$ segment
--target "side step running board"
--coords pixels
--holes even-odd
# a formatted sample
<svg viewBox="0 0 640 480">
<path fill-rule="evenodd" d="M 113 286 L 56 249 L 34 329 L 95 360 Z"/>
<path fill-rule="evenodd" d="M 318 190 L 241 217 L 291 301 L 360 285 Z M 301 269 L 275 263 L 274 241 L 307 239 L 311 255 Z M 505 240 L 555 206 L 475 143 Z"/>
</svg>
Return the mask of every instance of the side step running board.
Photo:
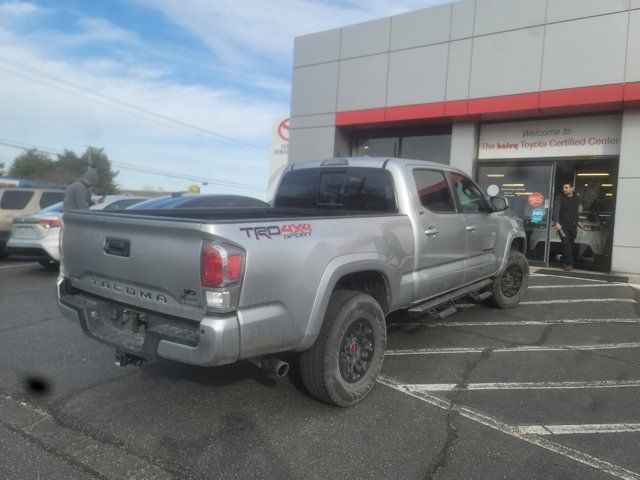
<svg viewBox="0 0 640 480">
<path fill-rule="evenodd" d="M 492 279 L 488 279 L 475 283 L 463 288 L 409 308 L 409 312 L 413 314 L 419 314 L 427 312 L 445 304 L 447 304 L 463 297 L 471 295 L 477 301 L 483 300 L 491 296 L 491 292 L 484 292 L 473 295 L 475 293 L 487 287 L 493 283 Z M 486 297 L 485 294 L 489 294 Z"/>
</svg>

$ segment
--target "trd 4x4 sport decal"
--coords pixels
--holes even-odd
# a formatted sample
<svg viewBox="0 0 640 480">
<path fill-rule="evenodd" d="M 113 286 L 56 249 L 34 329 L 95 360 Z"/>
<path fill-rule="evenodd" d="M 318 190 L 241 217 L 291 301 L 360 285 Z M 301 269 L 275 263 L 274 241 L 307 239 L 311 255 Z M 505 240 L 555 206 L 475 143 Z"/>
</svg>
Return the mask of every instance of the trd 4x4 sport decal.
<svg viewBox="0 0 640 480">
<path fill-rule="evenodd" d="M 281 226 L 276 225 L 264 226 L 248 227 L 240 228 L 240 231 L 244 231 L 248 238 L 254 238 L 259 241 L 261 238 L 272 239 L 279 236 L 285 239 L 308 237 L 312 235 L 312 228 L 311 224 L 306 223 L 302 224 L 288 224 Z"/>
</svg>

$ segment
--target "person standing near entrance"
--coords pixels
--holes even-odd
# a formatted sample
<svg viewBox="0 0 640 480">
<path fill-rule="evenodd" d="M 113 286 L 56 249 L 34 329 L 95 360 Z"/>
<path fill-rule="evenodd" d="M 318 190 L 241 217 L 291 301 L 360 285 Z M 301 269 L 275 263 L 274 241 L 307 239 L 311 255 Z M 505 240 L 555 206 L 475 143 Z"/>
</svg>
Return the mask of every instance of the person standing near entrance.
<svg viewBox="0 0 640 480">
<path fill-rule="evenodd" d="M 565 270 L 571 271 L 573 267 L 575 247 L 575 242 L 577 235 L 578 228 L 583 228 L 579 221 L 579 206 L 580 200 L 572 184 L 568 183 L 564 183 L 562 187 L 562 193 L 556 197 L 554 204 L 552 219 L 557 232 L 561 239 L 563 247 L 562 263 Z"/>
</svg>

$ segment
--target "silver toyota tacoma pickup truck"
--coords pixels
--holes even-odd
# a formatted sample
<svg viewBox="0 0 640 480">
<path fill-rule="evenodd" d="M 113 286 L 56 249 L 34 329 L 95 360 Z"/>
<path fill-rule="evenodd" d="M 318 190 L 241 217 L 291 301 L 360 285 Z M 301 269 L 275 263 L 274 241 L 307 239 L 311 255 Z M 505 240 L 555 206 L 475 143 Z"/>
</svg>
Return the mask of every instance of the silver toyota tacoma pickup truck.
<svg viewBox="0 0 640 480">
<path fill-rule="evenodd" d="M 515 306 L 527 289 L 529 269 L 525 256 L 526 242 L 521 221 L 508 210 L 506 198 L 486 198 L 476 184 L 461 171 L 440 164 L 402 159 L 365 157 L 332 159 L 291 165 L 283 174 L 271 207 L 242 209 L 129 210 L 117 213 L 81 211 L 64 213 L 61 274 L 58 280 L 59 305 L 63 315 L 79 324 L 86 335 L 115 348 L 119 366 L 162 358 L 194 365 L 216 366 L 249 359 L 274 375 L 284 375 L 289 367 L 278 355 L 297 358 L 305 387 L 314 398 L 340 406 L 349 406 L 364 398 L 374 385 L 384 359 L 387 335 L 385 322 L 390 313 L 446 315 L 455 311 L 455 301 L 464 297 L 492 301 L 500 309 Z"/>
</svg>

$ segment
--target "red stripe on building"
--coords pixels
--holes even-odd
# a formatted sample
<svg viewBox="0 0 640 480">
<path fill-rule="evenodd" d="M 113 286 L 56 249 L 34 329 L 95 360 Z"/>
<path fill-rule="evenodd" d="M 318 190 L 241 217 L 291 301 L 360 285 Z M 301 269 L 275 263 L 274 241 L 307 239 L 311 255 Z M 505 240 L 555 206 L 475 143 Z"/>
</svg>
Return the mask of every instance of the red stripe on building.
<svg viewBox="0 0 640 480">
<path fill-rule="evenodd" d="M 431 103 L 387 108 L 385 114 L 385 121 L 415 120 L 420 119 L 439 118 L 445 116 L 445 102 L 439 102 L 435 103 Z"/>
<path fill-rule="evenodd" d="M 640 102 L 640 82 L 626 83 L 575 88 L 511 95 L 432 103 L 340 112 L 336 113 L 336 126 L 357 126 L 392 123 L 400 121 L 411 121 L 425 119 L 461 119 L 473 117 L 498 118 L 513 118 L 521 116 L 532 116 L 553 113 L 575 113 L 589 111 L 622 109 L 625 103 L 634 104 Z"/>
<path fill-rule="evenodd" d="M 630 83 L 626 83 L 624 87 L 624 102 L 640 102 L 640 82 L 634 82 Z"/>
</svg>

